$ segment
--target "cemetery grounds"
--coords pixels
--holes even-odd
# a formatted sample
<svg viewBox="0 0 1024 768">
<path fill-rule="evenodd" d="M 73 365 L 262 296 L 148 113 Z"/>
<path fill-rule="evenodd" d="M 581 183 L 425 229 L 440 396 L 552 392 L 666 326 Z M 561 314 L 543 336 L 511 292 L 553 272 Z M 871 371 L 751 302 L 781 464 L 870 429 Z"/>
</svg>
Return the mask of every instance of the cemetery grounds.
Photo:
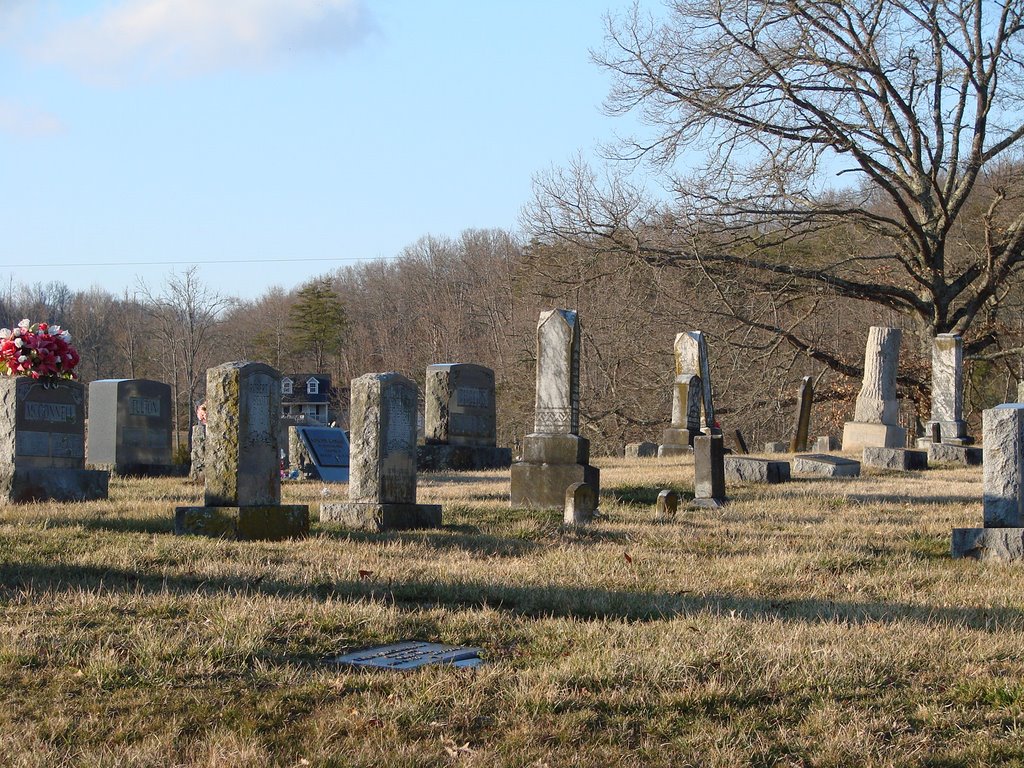
<svg viewBox="0 0 1024 768">
<path fill-rule="evenodd" d="M 957 765 L 1024 764 L 1024 568 L 949 559 L 950 529 L 981 526 L 981 468 L 942 468 L 914 474 L 870 473 L 858 479 L 812 480 L 773 486 L 732 486 L 726 510 L 682 509 L 672 523 L 654 522 L 656 491 L 669 487 L 692 499 L 692 459 L 605 459 L 594 461 L 602 469 L 601 520 L 584 530 L 563 530 L 560 513 L 508 509 L 508 471 L 420 475 L 419 502 L 444 504 L 443 530 L 380 534 L 352 532 L 315 523 L 309 539 L 279 543 L 232 542 L 171 535 L 174 507 L 201 502 L 203 487 L 180 479 L 112 479 L 109 500 L 77 504 L 6 505 L 0 511 L 0 764 L 7 766 L 264 766 Z M 406 639 L 480 646 L 487 663 L 474 670 L 430 666 L 413 672 L 351 671 L 324 662 L 339 653 Z M 346 498 L 346 486 L 285 484 L 283 502 L 311 504 Z"/>
</svg>

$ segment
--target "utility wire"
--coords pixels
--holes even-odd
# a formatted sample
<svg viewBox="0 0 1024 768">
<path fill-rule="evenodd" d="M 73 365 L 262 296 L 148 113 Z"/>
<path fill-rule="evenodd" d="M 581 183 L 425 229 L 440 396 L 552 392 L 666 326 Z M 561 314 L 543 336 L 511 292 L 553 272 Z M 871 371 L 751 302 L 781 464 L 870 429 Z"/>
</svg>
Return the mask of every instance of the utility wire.
<svg viewBox="0 0 1024 768">
<path fill-rule="evenodd" d="M 159 261 L 115 262 L 75 262 L 53 263 L 33 263 L 33 267 L 45 267 L 49 268 L 64 267 L 108 267 L 186 265 L 239 264 L 270 263 L 321 262 L 344 262 L 373 261 L 388 258 L 386 257 L 334 257 L 330 258 L 282 258 L 229 260 L 225 259 L 217 260 L 181 260 Z"/>
</svg>

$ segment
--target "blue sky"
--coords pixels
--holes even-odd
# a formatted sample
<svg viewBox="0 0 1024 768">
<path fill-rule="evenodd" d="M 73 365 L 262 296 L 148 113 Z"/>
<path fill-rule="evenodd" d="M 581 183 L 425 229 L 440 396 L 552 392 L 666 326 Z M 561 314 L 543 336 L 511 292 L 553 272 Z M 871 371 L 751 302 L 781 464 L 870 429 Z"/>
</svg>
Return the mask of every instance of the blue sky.
<svg viewBox="0 0 1024 768">
<path fill-rule="evenodd" d="M 608 76 L 589 61 L 589 49 L 602 45 L 605 12 L 623 7 L 625 0 L 463 0 L 22 0 L 1 0 L 0 13 L 0 242 L 2 283 L 60 279 L 75 289 L 98 286 L 117 293 L 135 287 L 137 275 L 156 287 L 170 270 L 217 260 L 289 260 L 199 266 L 204 279 L 223 293 L 252 298 L 274 284 L 290 287 L 356 259 L 391 257 L 425 234 L 456 235 L 466 227 L 517 227 L 519 211 L 530 195 L 531 176 L 630 129 L 628 124 L 601 114 Z"/>
</svg>

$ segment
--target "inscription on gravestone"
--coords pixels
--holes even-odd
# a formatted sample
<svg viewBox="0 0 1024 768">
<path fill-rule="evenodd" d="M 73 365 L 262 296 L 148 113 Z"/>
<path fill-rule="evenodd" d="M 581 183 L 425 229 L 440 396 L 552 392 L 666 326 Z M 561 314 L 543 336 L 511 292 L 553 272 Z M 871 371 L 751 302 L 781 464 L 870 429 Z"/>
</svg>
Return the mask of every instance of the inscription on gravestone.
<svg viewBox="0 0 1024 768">
<path fill-rule="evenodd" d="M 250 441 L 270 443 L 272 439 L 271 430 L 271 395 L 272 381 L 271 377 L 264 374 L 257 374 L 249 376 L 248 401 L 248 436 Z"/>
<path fill-rule="evenodd" d="M 129 415 L 136 416 L 159 417 L 161 413 L 160 400 L 155 398 L 134 397 L 130 397 L 128 401 L 129 403 Z"/>
<path fill-rule="evenodd" d="M 119 473 L 137 475 L 164 475 L 172 465 L 171 442 L 171 387 L 161 382 L 142 379 L 106 379 L 94 381 L 89 385 L 89 428 L 87 454 L 90 466 L 111 469 Z"/>
</svg>

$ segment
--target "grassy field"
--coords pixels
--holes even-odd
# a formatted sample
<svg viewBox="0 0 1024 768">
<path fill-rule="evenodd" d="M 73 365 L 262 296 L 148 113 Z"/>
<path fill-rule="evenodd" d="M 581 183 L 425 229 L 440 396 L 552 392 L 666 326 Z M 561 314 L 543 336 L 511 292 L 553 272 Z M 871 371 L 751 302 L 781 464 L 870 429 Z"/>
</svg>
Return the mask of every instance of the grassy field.
<svg viewBox="0 0 1024 768">
<path fill-rule="evenodd" d="M 420 476 L 420 501 L 444 504 L 445 527 L 440 531 L 385 534 L 356 533 L 314 523 L 310 539 L 284 543 L 239 543 L 172 536 L 173 507 L 200 501 L 203 488 L 177 480 L 112 480 L 109 502 L 0 507 L 0 766 L 412 766 L 951 765 L 1024 764 L 1024 569 L 949 559 L 950 528 L 981 525 L 980 469 L 940 469 L 911 475 L 875 474 L 852 480 L 730 487 L 733 504 L 721 511 L 683 509 L 673 523 L 654 522 L 656 490 L 671 486 L 690 497 L 692 463 L 603 459 L 602 520 L 584 531 L 562 530 L 559 514 L 509 510 L 507 472 Z M 345 671 L 324 662 L 341 652 L 408 638 L 482 646 L 488 663 L 479 669 L 426 668 L 412 673 Z M 284 501 L 315 506 L 324 498 L 345 498 L 346 486 L 287 485 Z"/>
</svg>

